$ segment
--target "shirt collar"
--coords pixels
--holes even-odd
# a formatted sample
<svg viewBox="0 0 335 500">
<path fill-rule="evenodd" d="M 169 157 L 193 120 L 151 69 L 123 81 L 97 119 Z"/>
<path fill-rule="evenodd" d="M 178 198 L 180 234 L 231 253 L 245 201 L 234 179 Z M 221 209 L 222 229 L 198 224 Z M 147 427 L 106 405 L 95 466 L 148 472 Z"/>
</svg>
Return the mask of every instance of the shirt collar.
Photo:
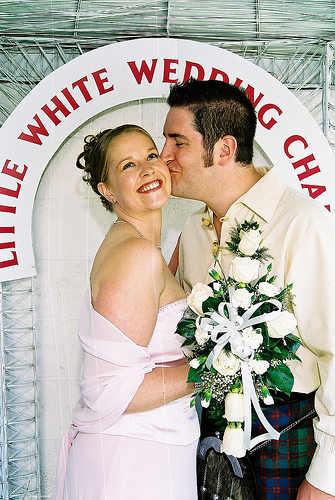
<svg viewBox="0 0 335 500">
<path fill-rule="evenodd" d="M 262 175 L 261 179 L 236 201 L 232 205 L 225 216 L 228 218 L 230 213 L 237 204 L 242 204 L 267 223 L 270 221 L 273 214 L 285 189 L 285 185 L 275 168 L 267 166 L 268 167 L 255 167 L 258 173 Z M 211 219 L 210 223 L 213 219 L 213 212 L 206 205 L 204 212 L 208 210 Z"/>
<path fill-rule="evenodd" d="M 281 198 L 285 189 L 285 185 L 275 168 L 271 167 L 256 167 L 256 169 L 263 177 L 243 195 L 234 203 L 234 205 L 240 203 L 244 205 L 267 223 L 270 221 Z"/>
</svg>

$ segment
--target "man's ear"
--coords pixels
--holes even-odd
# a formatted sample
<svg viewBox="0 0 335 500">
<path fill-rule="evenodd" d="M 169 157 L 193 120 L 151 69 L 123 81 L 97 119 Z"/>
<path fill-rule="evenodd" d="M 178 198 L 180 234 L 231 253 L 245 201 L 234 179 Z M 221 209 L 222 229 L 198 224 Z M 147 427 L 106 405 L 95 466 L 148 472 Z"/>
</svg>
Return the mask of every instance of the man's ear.
<svg viewBox="0 0 335 500">
<path fill-rule="evenodd" d="M 216 152 L 218 156 L 218 163 L 221 165 L 225 165 L 229 162 L 234 159 L 237 147 L 237 142 L 234 137 L 230 135 L 226 135 L 219 140 L 215 146 Z"/>
<path fill-rule="evenodd" d="M 108 200 L 110 202 L 116 203 L 114 202 L 116 202 L 115 198 L 113 194 L 107 186 L 102 182 L 99 182 L 97 186 L 98 190 L 102 196 Z"/>
</svg>

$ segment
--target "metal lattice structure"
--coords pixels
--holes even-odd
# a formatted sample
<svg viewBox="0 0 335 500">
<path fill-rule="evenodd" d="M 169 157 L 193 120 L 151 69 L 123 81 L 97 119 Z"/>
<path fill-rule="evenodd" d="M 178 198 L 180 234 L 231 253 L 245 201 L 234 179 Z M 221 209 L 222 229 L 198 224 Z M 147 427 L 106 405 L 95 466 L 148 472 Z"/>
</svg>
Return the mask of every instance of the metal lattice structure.
<svg viewBox="0 0 335 500">
<path fill-rule="evenodd" d="M 35 342 L 33 320 L 33 289 L 31 280 L 2 283 L 2 320 L 1 333 L 2 355 L 2 405 L 0 426 L 1 440 L 1 499 L 40 499 L 39 470 L 39 460 L 37 446 L 36 407 L 37 407 L 35 361 Z M 249 45 L 245 42 L 233 45 L 234 51 L 268 71 L 298 96 L 317 121 L 332 146 L 335 147 L 335 105 L 331 98 L 334 91 L 335 71 L 334 55 L 335 45 L 332 41 L 322 44 L 311 41 L 300 45 L 290 46 L 289 55 L 285 57 L 284 48 L 279 51 L 280 43 L 259 43 L 255 51 L 255 41 Z M 1 66 L 0 101 L 0 116 L 3 121 L 21 100 L 38 81 L 61 65 L 85 52 L 78 44 L 61 46 L 58 42 L 53 48 L 43 46 L 38 42 L 29 43 L 15 42 L 15 57 L 9 47 L 10 41 L 3 40 L 0 49 Z M 219 46 L 226 47 L 222 42 Z"/>
<path fill-rule="evenodd" d="M 34 324 L 33 289 L 32 278 L 2 283 L 1 290 L 1 336 L 2 358 L 1 384 L 2 388 L 1 427 L 1 435 L 2 439 L 0 444 L 2 467 L 0 490 L 2 499 L 23 499 L 31 500 L 39 498 L 40 494 L 39 467 L 36 409 L 37 402 L 36 391 L 36 359 L 35 354 L 36 344 Z"/>
<path fill-rule="evenodd" d="M 237 5 L 235 0 L 225 0 L 224 9 L 220 0 L 85 0 L 0 0 L 0 126 L 28 93 L 39 81 L 62 65 L 88 51 L 106 44 L 141 37 L 164 37 L 185 38 L 215 45 L 234 52 L 266 70 L 296 94 L 318 123 L 332 147 L 335 148 L 335 40 L 335 2 L 331 0 L 242 0 Z M 3 283 L 0 290 L 1 302 L 1 317 L 0 354 L 1 358 L 0 457 L 0 500 L 40 500 L 41 494 L 38 443 L 37 410 L 36 342 L 34 323 L 34 278 Z"/>
</svg>

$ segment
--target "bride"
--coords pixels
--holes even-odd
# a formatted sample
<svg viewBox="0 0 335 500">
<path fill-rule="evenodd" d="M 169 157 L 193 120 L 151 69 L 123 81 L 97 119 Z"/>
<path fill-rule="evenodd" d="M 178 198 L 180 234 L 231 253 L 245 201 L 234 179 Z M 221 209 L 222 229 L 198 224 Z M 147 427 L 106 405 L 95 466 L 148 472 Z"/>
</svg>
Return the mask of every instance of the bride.
<svg viewBox="0 0 335 500">
<path fill-rule="evenodd" d="M 59 457 L 58 470 L 52 500 L 196 500 L 196 451 L 199 433 L 198 420 L 195 409 L 190 407 L 190 396 L 194 390 L 193 384 L 187 382 L 188 369 L 181 350 L 181 338 L 173 332 L 186 307 L 185 294 L 168 269 L 160 249 L 162 208 L 170 196 L 171 186 L 169 170 L 160 157 L 152 139 L 146 131 L 136 125 L 125 125 L 85 138 L 84 150 L 78 157 L 77 166 L 84 170 L 84 179 L 100 197 L 103 204 L 108 210 L 115 212 L 117 219 L 108 232 L 96 255 L 91 272 L 89 289 L 83 305 L 79 321 L 78 334 L 83 350 L 83 362 L 80 377 L 81 398 L 72 412 L 72 424 L 63 441 Z"/>
</svg>

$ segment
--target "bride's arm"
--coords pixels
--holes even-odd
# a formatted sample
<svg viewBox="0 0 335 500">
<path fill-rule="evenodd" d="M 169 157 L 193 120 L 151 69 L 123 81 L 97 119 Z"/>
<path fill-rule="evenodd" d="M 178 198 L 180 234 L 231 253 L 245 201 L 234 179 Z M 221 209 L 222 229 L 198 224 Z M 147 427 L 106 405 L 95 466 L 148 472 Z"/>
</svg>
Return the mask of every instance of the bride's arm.
<svg viewBox="0 0 335 500">
<path fill-rule="evenodd" d="M 166 404 L 177 399 L 194 392 L 194 383 L 186 383 L 189 367 L 186 363 L 177 367 L 163 368 L 156 368 L 151 372 L 146 374 L 142 383 L 131 402 L 124 413 L 132 413 L 150 410 Z"/>
<path fill-rule="evenodd" d="M 107 266 L 93 302 L 94 309 L 107 319 L 138 345 L 146 347 L 150 340 L 156 324 L 161 295 L 166 286 L 163 268 L 163 261 L 160 252 L 146 240 L 136 239 L 123 246 L 121 251 L 117 253 L 113 252 L 113 258 Z M 187 383 L 188 365 L 184 364 L 177 366 L 162 368 L 154 368 L 152 372 L 146 374 L 143 381 L 131 402 L 125 412 L 139 412 L 155 408 L 194 392 L 194 383 Z"/>
</svg>

